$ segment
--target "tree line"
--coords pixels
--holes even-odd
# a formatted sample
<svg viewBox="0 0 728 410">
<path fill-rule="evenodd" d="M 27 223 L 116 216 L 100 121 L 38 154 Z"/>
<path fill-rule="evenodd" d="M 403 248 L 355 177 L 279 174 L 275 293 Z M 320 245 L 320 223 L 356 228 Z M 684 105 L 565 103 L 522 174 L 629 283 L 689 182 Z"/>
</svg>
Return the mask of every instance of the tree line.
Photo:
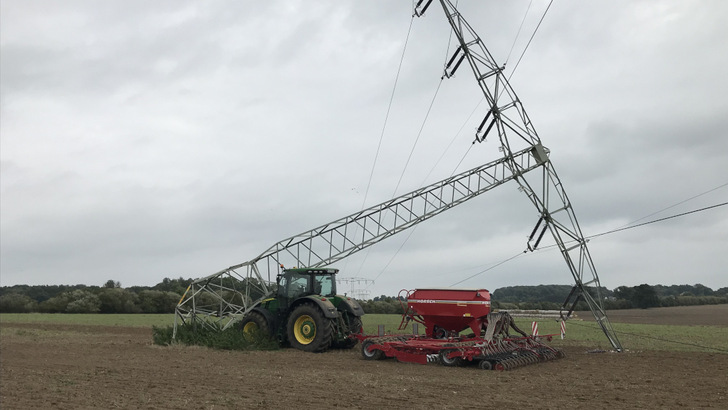
<svg viewBox="0 0 728 410">
<path fill-rule="evenodd" d="M 623 286 L 617 287 L 613 291 L 602 287 L 598 293 L 601 297 L 604 308 L 608 310 L 638 308 L 720 304 L 728 303 L 728 287 L 724 287 L 714 291 L 710 288 L 701 284 L 691 285 L 654 285 L 642 284 L 634 287 Z M 564 301 L 571 291 L 572 286 L 566 285 L 541 285 L 537 286 L 516 286 L 500 288 L 492 293 L 493 307 L 502 309 L 551 310 L 560 309 Z M 577 310 L 589 310 L 585 302 L 581 301 L 576 306 Z M 596 298 L 597 293 L 595 288 L 587 288 L 590 294 Z"/>
<path fill-rule="evenodd" d="M 152 287 L 135 286 L 123 289 L 118 281 L 109 280 L 103 286 L 69 285 L 57 285 L 39 286 L 19 285 L 0 288 L 0 312 L 7 313 L 28 313 L 32 312 L 53 313 L 173 313 L 178 302 L 192 280 L 183 278 L 173 279 L 165 278 L 162 282 Z"/>
<path fill-rule="evenodd" d="M 124 289 L 118 281 L 110 280 L 101 286 L 71 285 L 57 285 L 39 286 L 19 285 L 0 288 L 0 313 L 27 313 L 31 312 L 54 313 L 173 313 L 177 304 L 193 279 L 174 279 L 166 278 L 153 287 L 133 286 Z M 601 288 L 599 293 L 607 310 L 619 309 L 728 303 L 728 287 L 713 290 L 701 284 L 664 286 L 643 284 L 635 287 L 620 286 L 613 290 Z M 533 309 L 550 310 L 559 309 L 572 288 L 568 285 L 539 285 L 535 286 L 513 286 L 496 289 L 491 295 L 493 309 Z M 403 299 L 382 295 L 369 300 L 359 301 L 366 313 L 402 314 Z M 588 310 L 588 306 L 582 301 L 577 304 L 576 310 Z M 592 296 L 596 296 L 595 289 L 589 289 Z"/>
</svg>

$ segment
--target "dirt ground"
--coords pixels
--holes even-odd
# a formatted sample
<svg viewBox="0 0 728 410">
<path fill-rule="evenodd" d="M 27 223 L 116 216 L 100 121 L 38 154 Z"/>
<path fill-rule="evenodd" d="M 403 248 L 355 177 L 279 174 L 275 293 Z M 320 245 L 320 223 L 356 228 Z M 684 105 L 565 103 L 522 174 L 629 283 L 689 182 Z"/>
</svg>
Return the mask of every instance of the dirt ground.
<svg viewBox="0 0 728 410">
<path fill-rule="evenodd" d="M 312 354 L 290 349 L 267 352 L 241 352 L 219 351 L 198 347 L 159 347 L 151 343 L 151 328 L 2 323 L 0 330 L 0 408 L 6 409 L 51 408 L 178 408 L 201 409 L 238 408 L 372 408 L 386 406 L 397 408 L 433 408 L 536 407 L 554 409 L 585 407 L 596 408 L 728 408 L 728 354 L 663 352 L 587 353 L 589 346 L 565 347 L 567 358 L 504 372 L 479 370 L 475 367 L 455 368 L 399 363 L 393 360 L 366 361 L 361 358 L 358 345 L 354 350 Z"/>
</svg>

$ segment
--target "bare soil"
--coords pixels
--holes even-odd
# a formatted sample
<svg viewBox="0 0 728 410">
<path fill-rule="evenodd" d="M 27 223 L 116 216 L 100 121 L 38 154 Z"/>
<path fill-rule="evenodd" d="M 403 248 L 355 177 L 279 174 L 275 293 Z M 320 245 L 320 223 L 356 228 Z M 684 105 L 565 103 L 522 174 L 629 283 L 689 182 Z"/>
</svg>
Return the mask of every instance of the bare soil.
<svg viewBox="0 0 728 410">
<path fill-rule="evenodd" d="M 51 408 L 173 408 L 206 409 L 231 408 L 370 408 L 388 406 L 395 408 L 433 408 L 536 407 L 557 409 L 582 407 L 601 408 L 728 408 L 728 354 L 671 352 L 587 353 L 589 346 L 565 347 L 567 358 L 505 372 L 485 371 L 472 367 L 457 368 L 399 363 L 393 360 L 365 361 L 360 357 L 359 345 L 352 350 L 313 354 L 290 349 L 276 351 L 244 352 L 221 351 L 189 346 L 160 347 L 152 344 L 149 328 L 3 323 L 0 329 L 0 407 L 4 409 Z"/>
</svg>

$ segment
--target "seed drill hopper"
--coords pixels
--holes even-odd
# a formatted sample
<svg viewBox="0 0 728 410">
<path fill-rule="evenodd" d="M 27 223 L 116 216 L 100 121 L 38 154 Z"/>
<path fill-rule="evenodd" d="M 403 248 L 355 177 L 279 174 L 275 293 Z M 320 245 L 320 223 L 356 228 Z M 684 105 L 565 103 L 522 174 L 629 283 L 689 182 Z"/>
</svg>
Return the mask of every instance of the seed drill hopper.
<svg viewBox="0 0 728 410">
<path fill-rule="evenodd" d="M 509 314 L 490 311 L 490 293 L 484 289 L 461 290 L 447 289 L 418 289 L 405 294 L 406 304 L 400 330 L 411 321 L 425 325 L 425 336 L 414 335 L 408 336 L 362 337 L 362 356 L 368 360 L 378 360 L 393 357 L 400 361 L 424 364 L 429 363 L 438 363 L 448 366 L 461 366 L 471 363 L 476 364 L 482 369 L 506 370 L 564 357 L 564 353 L 543 343 L 544 338 L 550 340 L 554 335 L 528 335 L 518 328 Z M 465 337 L 459 333 L 469 328 L 474 332 Z M 519 335 L 511 335 L 510 330 L 514 331 Z"/>
</svg>

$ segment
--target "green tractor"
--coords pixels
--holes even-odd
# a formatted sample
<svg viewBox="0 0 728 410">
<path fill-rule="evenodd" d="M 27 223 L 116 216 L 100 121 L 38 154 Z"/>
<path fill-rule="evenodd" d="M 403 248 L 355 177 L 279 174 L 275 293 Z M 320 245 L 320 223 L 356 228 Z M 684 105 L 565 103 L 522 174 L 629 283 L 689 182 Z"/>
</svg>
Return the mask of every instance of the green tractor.
<svg viewBox="0 0 728 410">
<path fill-rule="evenodd" d="M 352 348 L 359 341 L 349 335 L 362 333 L 362 324 L 361 317 L 364 313 L 360 305 L 352 298 L 336 294 L 336 283 L 335 276 L 339 269 L 321 268 L 295 268 L 283 270 L 277 277 L 277 292 L 275 297 L 263 300 L 245 315 L 240 325 L 244 333 L 251 334 L 257 332 L 277 339 L 282 343 L 304 351 L 313 352 L 322 352 L 330 348 Z"/>
</svg>

